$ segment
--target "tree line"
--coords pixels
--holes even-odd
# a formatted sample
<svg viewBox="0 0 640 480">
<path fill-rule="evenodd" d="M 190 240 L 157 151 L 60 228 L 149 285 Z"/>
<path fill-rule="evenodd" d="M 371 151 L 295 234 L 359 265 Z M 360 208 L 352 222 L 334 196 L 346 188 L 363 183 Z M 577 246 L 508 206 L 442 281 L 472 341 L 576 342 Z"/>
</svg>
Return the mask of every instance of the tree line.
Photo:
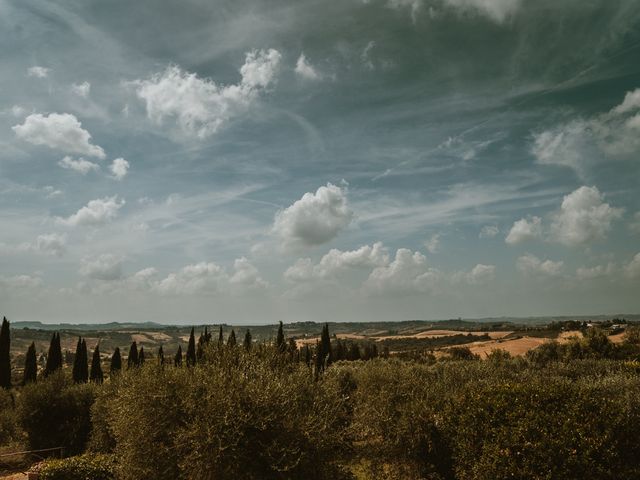
<svg viewBox="0 0 640 480">
<path fill-rule="evenodd" d="M 304 363 L 313 368 L 316 375 L 321 375 L 332 362 L 343 360 L 370 360 L 380 356 L 375 342 L 368 342 L 363 345 L 353 341 L 349 342 L 338 339 L 331 341 L 328 324 L 323 325 L 320 338 L 313 347 L 306 343 L 299 348 L 294 338 L 285 339 L 283 322 L 279 322 L 274 344 L 277 350 L 292 361 Z M 90 363 L 86 340 L 79 335 L 73 360 L 72 375 L 74 383 L 103 383 L 105 376 L 103 371 L 99 342 L 94 349 Z M 188 367 L 192 367 L 202 360 L 206 347 L 212 344 L 212 334 L 206 325 L 196 342 L 195 327 L 191 328 L 185 354 L 180 344 L 172 359 L 166 358 L 162 344 L 157 351 L 157 363 L 163 366 L 171 363 L 176 367 L 182 367 L 184 363 Z M 12 385 L 10 347 L 10 322 L 4 316 L 0 333 L 0 388 L 10 389 Z M 46 361 L 41 377 L 46 378 L 63 367 L 64 361 L 59 332 L 53 332 L 46 356 Z M 31 342 L 26 352 L 23 374 L 22 385 L 36 382 L 38 377 L 37 355 L 35 342 Z M 147 355 L 143 346 L 139 346 L 135 340 L 130 345 L 126 359 L 126 368 L 131 369 L 143 366 Z M 115 348 L 109 360 L 109 375 L 115 375 L 124 367 L 120 347 Z M 222 326 L 218 327 L 217 346 L 239 347 L 234 328 L 225 340 Z M 247 328 L 241 346 L 246 351 L 250 351 L 254 344 L 251 332 Z M 383 357 L 389 357 L 389 350 L 386 346 L 382 353 Z"/>
</svg>

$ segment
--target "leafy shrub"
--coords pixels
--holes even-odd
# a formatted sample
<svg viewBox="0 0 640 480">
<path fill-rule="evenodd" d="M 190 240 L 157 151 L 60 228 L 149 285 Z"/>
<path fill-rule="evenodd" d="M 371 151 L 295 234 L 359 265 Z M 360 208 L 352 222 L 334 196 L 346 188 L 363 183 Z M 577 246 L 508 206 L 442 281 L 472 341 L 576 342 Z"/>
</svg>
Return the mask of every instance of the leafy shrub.
<svg viewBox="0 0 640 480">
<path fill-rule="evenodd" d="M 84 449 L 91 430 L 90 410 L 95 396 L 95 386 L 90 384 L 82 384 L 76 385 L 62 372 L 57 372 L 37 383 L 29 384 L 23 388 L 18 398 L 17 406 L 19 421 L 26 433 L 29 446 L 32 450 L 63 447 L 66 455 L 80 454 Z"/>
<path fill-rule="evenodd" d="M 86 454 L 64 459 L 52 459 L 46 460 L 37 466 L 37 470 L 39 474 L 39 478 L 43 480 L 111 480 L 115 479 L 115 465 L 113 457 L 108 455 L 94 454 Z"/>
<path fill-rule="evenodd" d="M 4 389 L 0 389 L 0 445 L 5 445 L 16 439 L 19 435 L 19 429 L 17 423 L 17 417 L 14 405 L 14 400 L 12 394 L 8 391 Z"/>
<path fill-rule="evenodd" d="M 281 364 L 281 355 L 259 348 L 249 353 L 225 347 L 219 351 L 206 353 L 207 361 L 188 369 L 146 365 L 140 369 L 129 371 L 114 380 L 114 391 L 106 400 L 107 420 L 116 443 L 114 451 L 118 459 L 118 478 L 142 478 L 167 479 L 186 478 L 283 479 L 299 478 L 318 479 L 345 477 L 336 461 L 348 448 L 344 432 L 348 423 L 344 399 L 340 390 L 345 386 L 326 379 L 315 381 L 307 366 L 302 364 Z"/>
<path fill-rule="evenodd" d="M 640 472 L 640 431 L 636 428 L 640 423 L 640 384 L 636 378 L 618 376 L 601 381 L 592 380 L 575 382 L 561 378 L 545 378 L 541 376 L 533 381 L 486 386 L 474 385 L 456 398 L 441 412 L 440 421 L 444 433 L 452 446 L 456 477 L 472 480 L 488 480 L 497 478 L 562 479 L 596 478 L 600 479 L 637 478 Z"/>
</svg>

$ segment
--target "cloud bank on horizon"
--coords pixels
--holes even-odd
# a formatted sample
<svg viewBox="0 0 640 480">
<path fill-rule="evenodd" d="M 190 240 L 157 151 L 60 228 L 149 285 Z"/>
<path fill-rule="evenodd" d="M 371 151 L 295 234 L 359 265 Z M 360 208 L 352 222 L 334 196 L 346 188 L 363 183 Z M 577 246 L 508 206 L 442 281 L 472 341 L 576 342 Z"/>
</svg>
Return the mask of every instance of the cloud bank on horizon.
<svg viewBox="0 0 640 480">
<path fill-rule="evenodd" d="M 639 312 L 640 274 L 640 4 L 631 1 L 389 0 L 232 2 L 189 0 L 177 11 L 164 2 L 139 1 L 135 11 L 125 2 L 59 0 L 45 3 L 0 1 L 0 38 L 5 46 L 0 78 L 3 88 L 0 116 L 0 313 L 16 320 L 91 322 L 118 320 L 184 323 L 362 320 Z"/>
</svg>

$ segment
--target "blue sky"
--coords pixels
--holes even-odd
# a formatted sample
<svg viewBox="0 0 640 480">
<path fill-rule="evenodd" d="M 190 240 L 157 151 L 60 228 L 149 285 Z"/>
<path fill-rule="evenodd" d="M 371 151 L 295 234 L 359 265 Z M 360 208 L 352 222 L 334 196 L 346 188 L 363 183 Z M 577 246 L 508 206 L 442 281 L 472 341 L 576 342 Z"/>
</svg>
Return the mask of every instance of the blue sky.
<svg viewBox="0 0 640 480">
<path fill-rule="evenodd" d="M 385 320 L 638 312 L 640 279 L 640 4 L 633 1 L 407 0 L 275 1 L 51 1 L 0 1 L 0 312 L 15 320 L 86 322 L 151 320 L 168 323 Z"/>
</svg>

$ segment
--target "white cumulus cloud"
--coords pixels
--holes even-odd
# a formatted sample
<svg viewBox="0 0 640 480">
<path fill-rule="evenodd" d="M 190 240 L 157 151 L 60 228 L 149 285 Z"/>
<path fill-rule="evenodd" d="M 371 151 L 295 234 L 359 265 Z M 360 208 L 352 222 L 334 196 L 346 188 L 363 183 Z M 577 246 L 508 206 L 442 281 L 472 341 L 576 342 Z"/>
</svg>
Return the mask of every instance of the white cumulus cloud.
<svg viewBox="0 0 640 480">
<path fill-rule="evenodd" d="M 274 221 L 273 232 L 280 236 L 287 246 L 311 246 L 323 244 L 335 238 L 341 230 L 345 228 L 352 221 L 353 213 L 349 207 L 347 199 L 347 189 L 329 183 L 325 186 L 321 186 L 315 193 L 308 192 L 304 194 L 302 198 L 283 210 L 277 213 Z"/>
<path fill-rule="evenodd" d="M 281 59 L 281 55 L 276 49 L 250 51 L 246 55 L 245 62 L 240 71 L 242 78 L 240 83 L 224 86 L 216 84 L 213 80 L 199 78 L 196 74 L 186 72 L 175 66 L 170 66 L 162 72 L 154 75 L 149 79 L 136 81 L 138 97 L 145 102 L 148 116 L 153 121 L 160 124 L 167 118 L 174 118 L 184 134 L 200 138 L 205 138 L 214 134 L 225 123 L 246 110 L 257 98 L 261 92 L 274 83 Z"/>
<path fill-rule="evenodd" d="M 381 242 L 376 242 L 371 246 L 365 245 L 355 250 L 349 251 L 343 251 L 336 249 L 332 249 L 326 254 L 321 259 L 317 264 L 314 264 L 310 258 L 298 259 L 294 265 L 290 267 L 285 271 L 284 276 L 287 280 L 294 282 L 333 278 L 345 271 L 351 269 L 372 268 L 389 264 L 389 257 L 388 252 Z"/>
<path fill-rule="evenodd" d="M 628 264 L 624 266 L 624 271 L 627 277 L 634 279 L 636 278 L 640 278 L 640 253 L 637 253 L 633 258 Z"/>
<path fill-rule="evenodd" d="M 40 287 L 42 284 L 42 280 L 39 276 L 29 275 L 16 275 L 7 277 L 5 276 L 0 276 L 0 287 L 14 289 L 18 290 L 25 289 L 30 289 Z"/>
<path fill-rule="evenodd" d="M 71 86 L 71 91 L 75 94 L 81 97 L 86 98 L 89 96 L 91 85 L 88 81 L 84 81 L 86 82 L 78 83 L 79 84 L 73 83 Z"/>
<path fill-rule="evenodd" d="M 517 259 L 516 266 L 521 273 L 532 276 L 560 276 L 564 267 L 564 261 L 541 260 L 537 257 L 531 254 L 525 254 Z"/>
<path fill-rule="evenodd" d="M 623 209 L 612 207 L 604 201 L 604 197 L 596 187 L 582 186 L 564 197 L 559 211 L 555 213 L 551 228 L 552 234 L 556 240 L 563 244 L 571 246 L 581 245 L 605 239 L 612 226 L 612 222 L 622 217 Z"/>
<path fill-rule="evenodd" d="M 535 216 L 528 219 L 523 218 L 515 222 L 509 232 L 505 240 L 506 244 L 513 245 L 518 244 L 523 242 L 541 237 L 542 233 L 542 218 Z"/>
<path fill-rule="evenodd" d="M 125 203 L 124 199 L 119 201 L 117 196 L 113 196 L 89 201 L 87 205 L 83 207 L 67 218 L 59 218 L 58 221 L 64 225 L 73 226 L 96 226 L 104 224 L 114 219 L 117 215 L 119 210 Z"/>
<path fill-rule="evenodd" d="M 48 77 L 50 70 L 50 69 L 45 67 L 39 66 L 32 66 L 27 69 L 27 74 L 29 77 L 44 78 Z"/>
<path fill-rule="evenodd" d="M 91 171 L 99 171 L 100 167 L 98 164 L 88 161 L 82 158 L 75 160 L 70 156 L 66 156 L 58 162 L 59 166 L 65 169 L 69 169 L 77 172 L 83 175 L 85 175 Z"/>
<path fill-rule="evenodd" d="M 111 281 L 117 280 L 123 277 L 122 267 L 123 259 L 121 256 L 112 254 L 102 254 L 96 257 L 86 257 L 81 260 L 80 274 L 89 278 L 98 280 Z"/>
<path fill-rule="evenodd" d="M 52 113 L 48 115 L 36 114 L 29 115 L 21 125 L 16 125 L 12 127 L 18 138 L 36 145 L 44 145 L 67 153 L 104 158 L 106 154 L 101 147 L 91 144 L 91 135 L 83 127 L 74 115 L 66 113 L 61 114 Z"/>
<path fill-rule="evenodd" d="M 202 262 L 186 266 L 177 272 L 170 273 L 167 277 L 153 284 L 153 290 L 161 294 L 170 295 L 213 295 L 227 293 L 237 293 L 262 289 L 266 288 L 269 284 L 260 277 L 258 270 L 244 257 L 234 261 L 234 270 L 231 274 L 223 267 L 211 262 Z"/>
<path fill-rule="evenodd" d="M 109 168 L 111 172 L 113 177 L 117 180 L 121 180 L 127 175 L 130 165 L 128 161 L 122 158 L 118 158 L 114 160 Z"/>
<path fill-rule="evenodd" d="M 497 226 L 491 225 L 486 225 L 481 228 L 481 229 L 479 233 L 479 238 L 492 238 L 498 235 L 499 233 L 499 229 Z"/>
<path fill-rule="evenodd" d="M 305 53 L 301 53 L 296 63 L 295 72 L 297 74 L 301 77 L 305 79 L 312 80 L 319 80 L 321 77 L 317 71 L 309 62 L 304 54 Z"/>
<path fill-rule="evenodd" d="M 395 259 L 388 265 L 377 267 L 372 271 L 364 284 L 364 290 L 374 294 L 379 293 L 409 294 L 436 290 L 443 281 L 443 274 L 438 270 L 428 266 L 426 257 L 419 252 L 413 252 L 409 249 L 401 248 L 396 251 Z"/>
</svg>

